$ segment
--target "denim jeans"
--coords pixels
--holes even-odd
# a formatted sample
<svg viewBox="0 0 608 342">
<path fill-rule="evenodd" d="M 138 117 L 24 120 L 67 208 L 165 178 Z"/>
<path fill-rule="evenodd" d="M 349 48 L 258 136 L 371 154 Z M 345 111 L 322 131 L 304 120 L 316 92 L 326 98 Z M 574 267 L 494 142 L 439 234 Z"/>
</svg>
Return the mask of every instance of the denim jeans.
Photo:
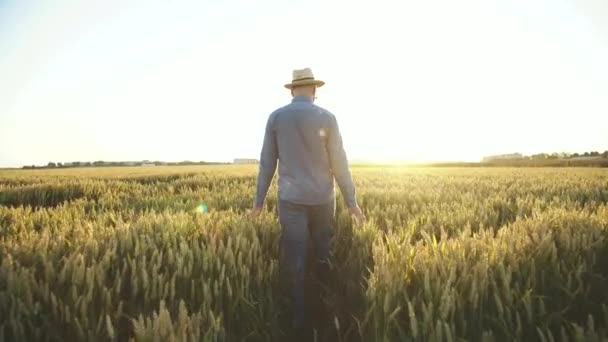
<svg viewBox="0 0 608 342">
<path fill-rule="evenodd" d="M 300 205 L 284 201 L 279 201 L 278 206 L 279 221 L 282 229 L 280 250 L 282 271 L 287 277 L 287 286 L 293 301 L 293 327 L 297 329 L 304 328 L 308 322 L 306 314 L 305 284 L 308 246 L 311 241 L 313 246 L 316 270 L 321 278 L 326 278 L 329 270 L 330 243 L 331 233 L 334 224 L 335 208 L 335 199 L 324 205 Z"/>
</svg>

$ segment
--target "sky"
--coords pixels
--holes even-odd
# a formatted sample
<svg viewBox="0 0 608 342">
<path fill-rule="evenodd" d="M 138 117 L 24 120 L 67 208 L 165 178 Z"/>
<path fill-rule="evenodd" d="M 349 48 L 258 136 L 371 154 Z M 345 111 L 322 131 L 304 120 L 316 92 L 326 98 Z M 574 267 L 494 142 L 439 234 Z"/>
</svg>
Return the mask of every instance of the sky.
<svg viewBox="0 0 608 342">
<path fill-rule="evenodd" d="M 316 103 L 332 112 L 338 120 L 348 157 L 354 159 L 425 161 L 431 160 L 476 161 L 484 156 L 507 153 L 608 151 L 608 3 L 604 0 L 507 0 L 345 1 L 227 0 L 221 1 L 137 0 L 0 0 L 0 167 L 61 162 L 106 160 L 229 161 L 235 158 L 258 158 L 268 114 L 292 100 L 283 85 L 291 80 L 292 69 L 308 67 L 327 84 L 319 89 Z"/>
</svg>

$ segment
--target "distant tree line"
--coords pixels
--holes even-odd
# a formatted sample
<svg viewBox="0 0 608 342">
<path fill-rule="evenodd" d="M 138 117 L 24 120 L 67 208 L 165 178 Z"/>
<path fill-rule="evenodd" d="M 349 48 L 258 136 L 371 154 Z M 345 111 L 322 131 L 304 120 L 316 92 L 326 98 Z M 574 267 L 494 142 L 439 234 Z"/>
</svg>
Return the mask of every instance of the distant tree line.
<svg viewBox="0 0 608 342">
<path fill-rule="evenodd" d="M 484 162 L 480 165 L 491 166 L 515 166 L 538 167 L 608 167 L 608 150 L 602 153 L 595 151 L 579 153 L 553 153 L 549 154 L 545 153 L 536 154 L 529 156 L 524 156 L 520 158 L 508 159 L 498 159 Z"/>
<path fill-rule="evenodd" d="M 540 153 L 516 159 L 504 159 L 481 163 L 441 163 L 427 164 L 431 166 L 478 166 L 482 165 L 497 166 L 593 166 L 608 167 L 608 149 L 602 153 L 595 151 L 580 153 Z M 226 163 L 199 161 L 164 162 L 160 161 L 151 161 L 146 160 L 135 162 L 121 162 L 105 161 L 83 162 L 79 161 L 63 163 L 59 162 L 50 162 L 44 166 L 29 165 L 21 167 L 24 169 L 42 169 L 65 168 L 90 167 L 123 167 L 146 166 L 169 166 L 192 165 L 206 165 L 229 164 L 231 163 Z"/>
<path fill-rule="evenodd" d="M 41 166 L 31 165 L 22 166 L 23 169 L 45 169 L 66 168 L 99 167 L 126 167 L 149 166 L 170 166 L 193 165 L 205 165 L 228 164 L 226 163 L 199 161 L 164 162 L 160 161 L 153 161 L 143 160 L 145 161 L 129 162 L 99 161 L 89 162 L 83 162 L 79 161 L 62 163 L 60 162 L 50 162 L 46 165 Z"/>
<path fill-rule="evenodd" d="M 580 154 L 578 153 L 555 153 L 549 154 L 543 153 L 539 154 L 535 154 L 529 157 L 529 159 L 568 159 L 586 157 L 599 157 L 608 158 L 608 150 L 602 153 L 597 151 L 585 152 Z"/>
</svg>

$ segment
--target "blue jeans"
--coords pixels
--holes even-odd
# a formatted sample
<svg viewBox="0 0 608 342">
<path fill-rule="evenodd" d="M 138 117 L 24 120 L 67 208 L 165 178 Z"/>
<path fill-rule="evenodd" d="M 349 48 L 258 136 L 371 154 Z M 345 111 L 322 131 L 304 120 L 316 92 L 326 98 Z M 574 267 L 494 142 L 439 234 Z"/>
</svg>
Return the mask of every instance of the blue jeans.
<svg viewBox="0 0 608 342">
<path fill-rule="evenodd" d="M 278 206 L 279 221 L 282 229 L 280 250 L 281 258 L 281 268 L 287 275 L 289 291 L 293 301 L 293 327 L 297 329 L 304 328 L 307 322 L 306 315 L 305 281 L 308 245 L 311 241 L 314 248 L 315 265 L 321 279 L 326 278 L 329 271 L 330 243 L 331 233 L 334 224 L 335 208 L 335 199 L 326 204 L 310 206 L 296 204 L 284 201 L 279 201 Z"/>
</svg>

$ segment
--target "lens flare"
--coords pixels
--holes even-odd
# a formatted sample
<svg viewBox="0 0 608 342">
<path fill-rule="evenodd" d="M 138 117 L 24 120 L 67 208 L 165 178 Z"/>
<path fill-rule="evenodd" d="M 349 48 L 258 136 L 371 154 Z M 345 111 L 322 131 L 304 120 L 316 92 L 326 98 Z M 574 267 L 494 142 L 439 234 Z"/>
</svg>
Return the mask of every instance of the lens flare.
<svg viewBox="0 0 608 342">
<path fill-rule="evenodd" d="M 194 211 L 200 213 L 204 213 L 208 212 L 208 206 L 204 203 L 202 203 L 196 207 Z"/>
</svg>

